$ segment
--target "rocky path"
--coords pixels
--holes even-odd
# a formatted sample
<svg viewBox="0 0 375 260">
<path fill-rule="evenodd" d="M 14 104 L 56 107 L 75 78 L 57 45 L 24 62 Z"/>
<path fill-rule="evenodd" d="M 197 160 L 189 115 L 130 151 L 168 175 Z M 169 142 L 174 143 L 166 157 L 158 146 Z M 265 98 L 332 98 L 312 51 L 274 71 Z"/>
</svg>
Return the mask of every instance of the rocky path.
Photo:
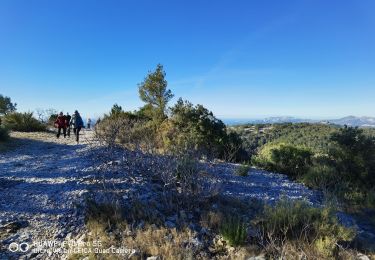
<svg viewBox="0 0 375 260">
<path fill-rule="evenodd" d="M 69 233 L 78 233 L 83 224 L 82 215 L 78 216 L 77 204 L 83 199 L 87 189 L 84 178 L 81 174 L 82 170 L 90 166 L 91 162 L 85 158 L 87 148 L 86 144 L 76 145 L 73 137 L 56 139 L 53 134 L 45 133 L 13 133 L 12 138 L 16 139 L 19 144 L 17 148 L 4 154 L 0 154 L 0 216 L 2 247 L 2 251 L 8 251 L 9 244 L 13 242 L 21 243 L 25 242 L 29 243 L 38 240 L 52 240 L 62 238 Z"/>
<path fill-rule="evenodd" d="M 21 252 L 10 252 L 9 247 L 12 243 L 22 244 L 27 243 L 31 248 L 36 244 L 41 242 L 58 241 L 60 246 L 63 241 L 76 240 L 84 233 L 84 206 L 87 198 L 93 194 L 98 197 L 106 192 L 100 179 L 105 175 L 107 184 L 116 188 L 116 192 L 123 194 L 133 192 L 146 193 L 150 187 L 140 175 L 132 174 L 123 170 L 120 172 L 119 168 L 126 169 L 115 162 L 112 167 L 102 167 L 107 165 L 107 158 L 101 157 L 100 148 L 92 143 L 92 131 L 82 131 L 80 145 L 75 142 L 74 137 L 57 139 L 53 133 L 19 133 L 15 132 L 11 134 L 12 141 L 17 143 L 16 148 L 0 154 L 0 259 L 61 259 L 67 256 L 64 252 L 51 255 L 48 251 L 36 254 L 29 250 L 25 253 Z"/>
</svg>

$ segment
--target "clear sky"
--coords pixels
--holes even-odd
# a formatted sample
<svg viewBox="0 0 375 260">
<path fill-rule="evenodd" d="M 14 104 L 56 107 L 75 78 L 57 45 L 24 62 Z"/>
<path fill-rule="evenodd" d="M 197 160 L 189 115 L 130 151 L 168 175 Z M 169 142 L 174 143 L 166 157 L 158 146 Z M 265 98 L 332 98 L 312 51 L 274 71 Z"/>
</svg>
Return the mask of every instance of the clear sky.
<svg viewBox="0 0 375 260">
<path fill-rule="evenodd" d="M 71 112 L 76 108 L 85 116 L 94 117 L 108 111 L 113 104 L 117 103 L 127 110 L 134 110 L 143 104 L 139 101 L 137 84 L 159 63 L 164 64 L 170 88 L 176 96 L 205 105 L 221 118 L 251 118 L 282 115 L 315 118 L 339 117 L 348 115 L 375 116 L 375 0 L 312 0 L 218 1 L 189 0 L 153 1 L 135 0 L 131 1 L 57 0 L 34 1 L 0 0 L 0 94 L 9 96 L 17 103 L 20 111 L 33 110 L 37 108 L 53 108 Z"/>
</svg>

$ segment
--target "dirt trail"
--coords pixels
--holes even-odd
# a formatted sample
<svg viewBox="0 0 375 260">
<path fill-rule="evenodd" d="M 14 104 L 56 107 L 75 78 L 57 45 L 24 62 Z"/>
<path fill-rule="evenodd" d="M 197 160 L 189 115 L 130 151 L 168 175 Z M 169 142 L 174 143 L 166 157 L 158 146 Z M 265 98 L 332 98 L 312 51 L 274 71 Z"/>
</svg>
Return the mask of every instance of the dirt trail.
<svg viewBox="0 0 375 260">
<path fill-rule="evenodd" d="M 0 155 L 0 218 L 2 246 L 1 251 L 8 250 L 7 246 L 12 242 L 34 242 L 38 240 L 50 240 L 62 238 L 70 233 L 78 233 L 83 224 L 83 215 L 79 216 L 76 204 L 82 200 L 87 191 L 86 178 L 89 173 L 82 175 L 82 170 L 89 167 L 92 163 L 87 156 L 86 138 L 90 133 L 86 130 L 82 136 L 82 144 L 78 145 L 74 142 L 74 137 L 57 139 L 52 133 L 12 133 L 12 138 L 16 139 L 19 144 L 17 148 Z"/>
</svg>

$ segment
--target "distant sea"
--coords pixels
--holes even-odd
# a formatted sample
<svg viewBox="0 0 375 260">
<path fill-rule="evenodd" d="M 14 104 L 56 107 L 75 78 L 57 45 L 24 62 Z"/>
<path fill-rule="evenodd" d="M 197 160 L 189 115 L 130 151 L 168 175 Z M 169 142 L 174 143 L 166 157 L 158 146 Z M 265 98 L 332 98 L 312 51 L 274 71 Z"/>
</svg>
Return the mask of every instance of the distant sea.
<svg viewBox="0 0 375 260">
<path fill-rule="evenodd" d="M 221 119 L 225 124 L 231 126 L 241 124 L 251 123 L 256 121 L 260 119 L 248 118 L 250 119 L 236 119 L 224 118 L 226 119 Z"/>
</svg>

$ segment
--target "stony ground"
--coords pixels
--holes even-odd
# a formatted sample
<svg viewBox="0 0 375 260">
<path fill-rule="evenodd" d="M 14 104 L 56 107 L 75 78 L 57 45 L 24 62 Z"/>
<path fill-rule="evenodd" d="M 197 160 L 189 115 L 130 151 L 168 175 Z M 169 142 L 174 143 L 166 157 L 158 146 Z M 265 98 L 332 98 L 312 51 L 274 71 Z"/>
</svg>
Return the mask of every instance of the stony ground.
<svg viewBox="0 0 375 260">
<path fill-rule="evenodd" d="M 142 172 L 121 165 L 126 163 L 126 158 L 119 156 L 118 160 L 110 161 L 101 155 L 99 145 L 92 143 L 92 131 L 83 131 L 80 144 L 76 144 L 73 137 L 56 139 L 52 133 L 12 133 L 12 139 L 18 143 L 17 147 L 5 152 L 0 153 L 0 259 L 26 259 L 30 258 L 49 259 L 60 259 L 66 257 L 66 254 L 31 253 L 30 249 L 27 253 L 13 253 L 9 251 L 9 245 L 14 242 L 19 244 L 25 242 L 31 244 L 47 240 L 65 241 L 74 238 L 79 240 L 84 230 L 84 216 L 82 207 L 90 193 L 98 197 L 106 190 L 99 179 L 105 174 L 106 185 L 116 188 L 116 192 L 124 199 L 135 193 L 146 198 L 152 193 L 152 188 L 148 179 L 143 177 Z M 319 203 L 319 194 L 308 189 L 302 185 L 289 180 L 286 176 L 253 169 L 247 177 L 235 176 L 234 171 L 236 165 L 223 163 L 203 165 L 212 177 L 220 193 L 241 198 L 256 198 L 272 202 L 283 196 L 295 199 L 305 199 L 314 204 Z M 109 165 L 115 167 L 104 167 Z"/>
<path fill-rule="evenodd" d="M 2 249 L 6 250 L 10 242 L 32 242 L 38 240 L 47 240 L 60 239 L 70 232 L 78 232 L 83 223 L 82 216 L 78 216 L 78 212 L 75 203 L 79 203 L 87 191 L 85 183 L 85 176 L 81 175 L 82 170 L 90 165 L 90 161 L 85 158 L 87 145 L 76 145 L 72 138 L 62 139 L 57 140 L 52 134 L 44 133 L 31 134 L 23 133 L 13 133 L 12 136 L 19 144 L 17 148 L 0 155 L 0 219 L 2 226 Z"/>
<path fill-rule="evenodd" d="M 313 191 L 307 188 L 302 184 L 291 181 L 286 175 L 269 172 L 253 168 L 251 168 L 247 176 L 238 176 L 234 174 L 235 169 L 239 165 L 226 163 L 218 163 L 216 164 L 207 164 L 206 168 L 209 173 L 213 175 L 219 188 L 221 193 L 227 195 L 243 199 L 248 199 L 252 198 L 262 200 L 268 203 L 272 203 L 278 200 L 282 197 L 285 197 L 291 199 L 300 199 L 305 200 L 312 204 L 317 205 L 321 203 L 321 195 L 319 192 Z"/>
</svg>

